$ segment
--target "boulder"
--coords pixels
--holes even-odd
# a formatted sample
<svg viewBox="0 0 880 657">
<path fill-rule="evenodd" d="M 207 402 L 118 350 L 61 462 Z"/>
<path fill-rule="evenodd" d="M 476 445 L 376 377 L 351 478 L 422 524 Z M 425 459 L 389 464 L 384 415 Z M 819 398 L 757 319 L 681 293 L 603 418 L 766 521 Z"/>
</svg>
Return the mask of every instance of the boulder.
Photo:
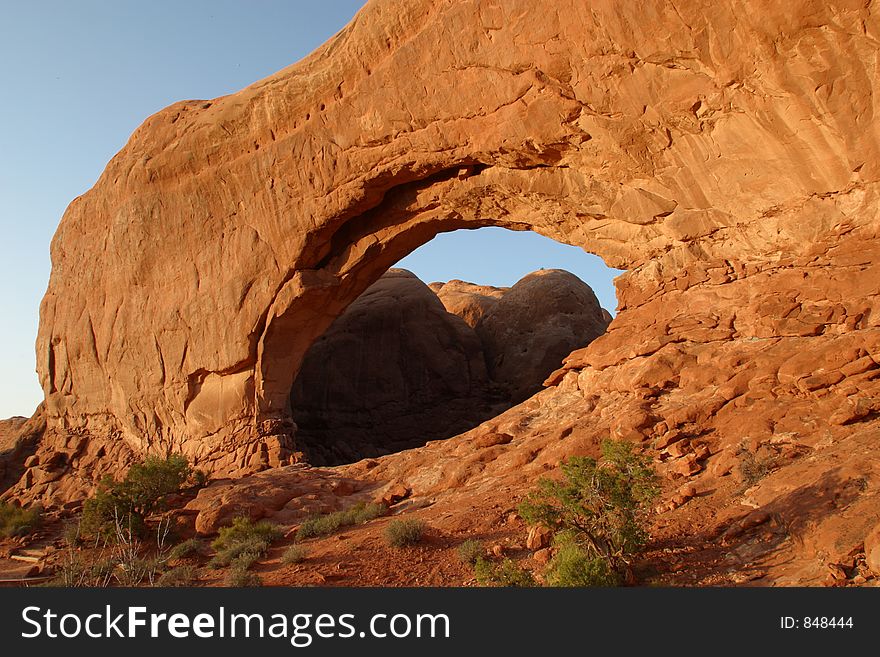
<svg viewBox="0 0 880 657">
<path fill-rule="evenodd" d="M 538 550 L 549 547 L 551 543 L 553 535 L 552 531 L 546 527 L 542 526 L 535 526 L 530 529 L 527 536 L 526 547 L 531 550 Z"/>
<path fill-rule="evenodd" d="M 431 286 L 443 304 L 447 311 L 461 317 L 471 328 L 476 328 L 486 314 L 495 307 L 497 303 L 509 289 L 490 286 L 479 285 L 455 279 L 444 283 L 435 283 Z"/>
<path fill-rule="evenodd" d="M 574 275 L 566 271 L 550 269 L 537 271 L 524 277 L 499 299 L 477 323 L 476 329 L 485 347 L 490 378 L 504 389 L 513 402 L 520 402 L 541 389 L 543 380 L 561 365 L 563 361 L 573 350 L 584 347 L 605 332 L 608 324 L 597 299 L 590 287 Z"/>
</svg>

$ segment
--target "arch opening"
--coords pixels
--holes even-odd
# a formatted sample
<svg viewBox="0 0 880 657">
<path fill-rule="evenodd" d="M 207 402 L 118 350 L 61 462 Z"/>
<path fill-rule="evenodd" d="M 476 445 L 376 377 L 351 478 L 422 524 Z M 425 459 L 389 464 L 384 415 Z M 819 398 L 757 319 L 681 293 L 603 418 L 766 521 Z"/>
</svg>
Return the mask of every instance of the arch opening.
<svg viewBox="0 0 880 657">
<path fill-rule="evenodd" d="M 543 383 L 571 351 L 583 347 L 604 333 L 613 316 L 606 307 L 616 303 L 611 279 L 621 272 L 606 267 L 598 257 L 531 232 L 487 228 L 444 233 L 427 242 L 386 271 L 349 305 L 307 350 L 290 391 L 290 408 L 296 428 L 296 445 L 314 465 L 337 465 L 417 447 L 463 433 L 541 391 Z"/>
<path fill-rule="evenodd" d="M 438 235 L 464 229 L 501 228 L 519 232 L 529 231 L 599 256 L 607 265 L 629 269 L 639 266 L 647 254 L 644 240 L 636 239 L 640 226 L 625 231 L 626 242 L 608 226 L 617 225 L 593 206 L 571 201 L 584 191 L 585 182 L 575 169 L 549 166 L 560 154 L 539 152 L 516 158 L 515 167 L 482 164 L 470 158 L 453 167 L 398 171 L 351 208 L 309 233 L 307 242 L 298 246 L 300 257 L 292 263 L 251 335 L 256 343 L 253 389 L 255 415 L 261 437 L 286 443 L 292 432 L 289 392 L 308 348 L 359 295 L 396 263 Z M 600 201 L 601 191 L 590 188 L 590 199 Z"/>
</svg>

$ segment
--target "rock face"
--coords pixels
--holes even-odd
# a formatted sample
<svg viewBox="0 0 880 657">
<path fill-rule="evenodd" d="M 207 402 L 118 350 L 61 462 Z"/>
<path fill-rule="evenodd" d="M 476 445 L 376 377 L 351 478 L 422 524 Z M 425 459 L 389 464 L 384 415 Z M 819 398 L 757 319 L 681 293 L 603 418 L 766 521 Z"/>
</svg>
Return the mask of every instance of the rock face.
<svg viewBox="0 0 880 657">
<path fill-rule="evenodd" d="M 526 276 L 509 291 L 457 281 L 429 288 L 407 270 L 391 269 L 358 298 L 308 350 L 293 387 L 291 401 L 297 429 L 297 443 L 313 465 L 331 465 L 415 447 L 464 432 L 503 411 L 541 388 L 542 382 L 574 348 L 586 346 L 605 330 L 606 322 L 592 289 L 574 275 L 560 270 L 544 270 Z M 459 314 L 475 322 L 470 327 Z"/>
<path fill-rule="evenodd" d="M 509 289 L 490 286 L 483 286 L 459 280 L 452 280 L 445 283 L 433 283 L 430 287 L 434 290 L 448 312 L 458 315 L 472 328 L 476 328 L 482 319 L 497 303 Z"/>
<path fill-rule="evenodd" d="M 797 499 L 796 485 L 855 492 L 853 514 L 875 489 L 845 482 L 872 478 L 880 395 L 880 245 L 877 213 L 880 134 L 877 8 L 862 2 L 660 2 L 372 0 L 348 27 L 308 58 L 229 97 L 178 103 L 150 117 L 112 161 L 92 190 L 71 202 L 52 244 L 52 278 L 41 308 L 37 353 L 48 426 L 36 455 L 82 446 L 92 468 L 72 468 L 66 476 L 85 488 L 94 476 L 144 450 L 181 450 L 217 474 L 286 463 L 296 446 L 289 400 L 292 383 L 308 348 L 389 266 L 442 231 L 491 225 L 533 231 L 594 253 L 626 273 L 617 279 L 618 314 L 606 334 L 575 354 L 505 426 L 509 444 L 456 443 L 393 456 L 363 477 L 405 476 L 415 496 L 442 486 L 497 491 L 500 480 L 518 485 L 606 434 L 656 445 L 673 478 L 699 477 L 713 461 L 734 454 L 744 440 L 783 451 L 828 450 L 859 463 L 825 475 L 797 462 L 798 479 L 769 480 L 756 504 L 778 506 Z M 50 500 L 53 481 L 32 482 L 12 492 Z"/>
<path fill-rule="evenodd" d="M 581 345 L 585 347 L 605 332 L 608 322 L 593 291 L 582 281 L 571 273 L 559 270 L 541 270 L 525 277 L 514 285 L 477 323 L 476 328 L 486 348 L 487 362 L 491 378 L 502 387 L 513 402 L 518 403 L 540 390 L 543 381 L 569 353 Z"/>
<path fill-rule="evenodd" d="M 604 332 L 612 319 L 610 313 L 602 308 L 590 287 L 571 273 L 560 270 L 540 270 L 525 277 L 512 288 L 482 286 L 458 280 L 431 285 L 448 311 L 459 316 L 476 330 L 484 346 L 489 375 L 503 390 L 507 399 L 517 403 L 541 389 L 540 383 L 573 350 L 587 345 Z"/>
<path fill-rule="evenodd" d="M 6 499 L 7 490 L 22 478 L 22 484 L 27 484 L 53 463 L 49 458 L 40 470 L 39 458 L 34 455 L 39 442 L 45 432 L 46 424 L 42 405 L 40 405 L 32 418 L 14 417 L 0 421 L 0 500 Z M 59 457 L 53 455 L 56 463 Z"/>
<path fill-rule="evenodd" d="M 4 420 L 0 420 L 0 451 L 8 451 L 14 448 L 21 430 L 24 425 L 27 421 L 26 417 L 15 416 Z"/>
<path fill-rule="evenodd" d="M 307 352 L 291 394 L 299 446 L 307 452 L 309 462 L 320 465 L 346 462 L 417 446 L 463 432 L 509 407 L 490 383 L 480 338 L 462 319 L 448 312 L 432 290 L 407 270 L 391 269 L 358 298 Z"/>
</svg>

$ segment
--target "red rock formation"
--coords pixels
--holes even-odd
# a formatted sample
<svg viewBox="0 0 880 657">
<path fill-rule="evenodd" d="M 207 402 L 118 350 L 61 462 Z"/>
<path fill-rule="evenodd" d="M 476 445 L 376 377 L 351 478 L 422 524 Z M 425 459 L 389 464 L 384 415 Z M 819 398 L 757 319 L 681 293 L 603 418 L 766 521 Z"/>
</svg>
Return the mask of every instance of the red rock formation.
<svg viewBox="0 0 880 657">
<path fill-rule="evenodd" d="M 599 254 L 611 265 L 630 270 L 621 282 L 621 326 L 633 327 L 645 313 L 632 312 L 653 297 L 699 325 L 704 310 L 691 303 L 686 289 L 702 280 L 712 285 L 763 273 L 771 290 L 802 291 L 780 268 L 781 253 L 793 263 L 810 263 L 817 245 L 873 236 L 877 143 L 871 103 L 874 71 L 868 65 L 875 15 L 860 5 L 776 2 L 748 12 L 733 3 L 668 5 L 565 1 L 548 8 L 531 0 L 506 3 L 381 0 L 369 3 L 346 30 L 305 60 L 228 97 L 178 103 L 150 117 L 112 161 L 93 189 L 70 204 L 53 243 L 53 272 L 41 313 L 37 358 L 51 430 L 82 429 L 97 437 L 119 436 L 131 449 L 181 449 L 217 470 L 282 461 L 291 446 L 288 394 L 302 355 L 339 313 L 395 261 L 442 230 L 490 225 L 533 230 Z M 746 334 L 762 322 L 766 335 L 805 330 L 794 317 L 768 318 L 784 309 L 728 297 Z M 665 339 L 652 320 L 626 341 Z M 807 287 L 826 299 L 824 271 Z"/>
<path fill-rule="evenodd" d="M 594 293 L 586 284 L 571 273 L 560 270 L 542 270 L 528 275 L 515 284 L 477 323 L 476 329 L 484 343 L 490 377 L 505 390 L 513 402 L 520 402 L 541 389 L 541 383 L 572 350 L 580 346 L 585 347 L 606 331 L 608 323 Z"/>
<path fill-rule="evenodd" d="M 373 0 L 340 35 L 305 60 L 228 97 L 178 103 L 149 118 L 114 159 L 93 189 L 70 204 L 52 244 L 53 272 L 41 312 L 37 352 L 49 426 L 40 451 L 72 450 L 85 440 L 89 463 L 117 463 L 133 451 L 182 450 L 216 472 L 284 463 L 293 447 L 288 399 L 294 376 L 308 347 L 352 301 L 398 259 L 444 230 L 492 225 L 534 231 L 600 255 L 610 265 L 628 271 L 616 281 L 620 306 L 607 334 L 570 358 L 545 391 L 478 431 L 513 440 L 480 448 L 470 435 L 346 470 L 378 482 L 403 477 L 415 497 L 448 493 L 436 508 L 513 492 L 567 454 L 591 450 L 603 435 L 653 444 L 670 478 L 693 480 L 700 494 L 665 514 L 695 522 L 688 535 L 739 543 L 723 559 L 766 560 L 778 582 L 821 582 L 815 554 L 843 559 L 863 541 L 877 505 L 876 445 L 880 366 L 878 174 L 878 13 L 864 2 L 646 2 Z M 730 482 L 741 447 L 771 450 L 779 464 L 756 489 L 741 496 Z M 101 467 L 75 468 L 65 478 L 85 485 Z M 51 497 L 53 483 L 32 481 L 31 497 Z"/>
<path fill-rule="evenodd" d="M 498 300 L 510 289 L 490 286 L 483 286 L 459 280 L 452 280 L 445 283 L 434 283 L 430 285 L 448 311 L 459 316 L 472 328 L 476 328 L 482 318 L 496 305 Z"/>
</svg>

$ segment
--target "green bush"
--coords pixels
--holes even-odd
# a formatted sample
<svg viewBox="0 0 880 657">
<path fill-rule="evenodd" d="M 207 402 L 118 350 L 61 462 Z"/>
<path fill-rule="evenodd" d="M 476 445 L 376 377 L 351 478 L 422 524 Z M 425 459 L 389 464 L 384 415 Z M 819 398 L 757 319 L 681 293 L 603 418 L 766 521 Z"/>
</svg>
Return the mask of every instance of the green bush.
<svg viewBox="0 0 880 657">
<path fill-rule="evenodd" d="M 197 578 L 197 571 L 195 567 L 191 565 L 183 565 L 168 570 L 162 574 L 157 580 L 155 585 L 158 587 L 179 587 L 191 585 Z"/>
<path fill-rule="evenodd" d="M 567 534 L 563 533 L 564 538 L 556 541 L 557 549 L 548 566 L 545 576 L 546 585 L 553 587 L 604 587 L 615 586 L 619 584 L 619 575 L 612 571 L 608 563 L 600 557 L 592 555 L 579 545 L 574 538 Z"/>
<path fill-rule="evenodd" d="M 136 535 L 143 535 L 145 528 L 145 520 L 154 511 L 161 507 L 168 495 L 181 492 L 196 474 L 183 455 L 171 455 L 166 458 L 149 457 L 142 462 L 131 467 L 123 480 L 119 482 L 107 477 L 100 483 L 95 495 L 84 503 L 80 528 L 83 535 L 114 539 L 121 529 Z"/>
<path fill-rule="evenodd" d="M 485 555 L 485 548 L 481 542 L 473 539 L 467 539 L 458 546 L 457 553 L 459 560 L 467 565 L 474 566 L 477 560 Z"/>
<path fill-rule="evenodd" d="M 306 559 L 308 554 L 307 550 L 302 545 L 291 545 L 282 555 L 281 561 L 286 564 L 295 564 L 300 563 Z"/>
<path fill-rule="evenodd" d="M 389 523 L 384 532 L 387 543 L 393 547 L 404 547 L 414 545 L 421 541 L 426 529 L 425 525 L 422 521 L 414 519 L 396 519 Z"/>
<path fill-rule="evenodd" d="M 201 553 L 202 545 L 201 541 L 195 538 L 191 538 L 176 545 L 170 550 L 168 556 L 169 560 L 181 560 L 193 556 L 197 556 Z"/>
<path fill-rule="evenodd" d="M 262 585 L 261 579 L 255 574 L 250 572 L 246 569 L 235 567 L 228 572 L 224 581 L 225 585 L 229 587 L 258 587 Z"/>
<path fill-rule="evenodd" d="M 27 508 L 22 507 L 6 502 L 0 502 L 0 537 L 9 538 L 19 536 L 23 536 L 31 532 L 39 526 L 41 519 L 42 509 L 38 506 Z"/>
<path fill-rule="evenodd" d="M 572 457 L 561 465 L 564 480 L 558 481 L 542 478 L 537 487 L 519 507 L 520 515 L 531 524 L 542 524 L 557 533 L 566 532 L 569 541 L 578 546 L 590 558 L 601 558 L 607 565 L 609 570 L 624 579 L 631 578 L 631 557 L 643 549 L 648 537 L 644 524 L 649 503 L 659 492 L 658 480 L 649 458 L 634 452 L 631 444 L 619 441 L 605 441 L 602 445 L 602 463 L 588 457 Z M 565 559 L 574 559 L 569 551 Z"/>
<path fill-rule="evenodd" d="M 212 543 L 212 547 L 216 550 L 223 550 L 233 545 L 253 541 L 261 541 L 268 545 L 282 535 L 278 527 L 267 521 L 263 520 L 256 523 L 246 516 L 239 516 L 234 519 L 231 525 L 219 529 L 217 538 Z"/>
<path fill-rule="evenodd" d="M 247 570 L 265 554 L 265 549 L 260 550 L 248 549 L 237 554 L 237 556 L 230 563 L 233 569 L 238 569 Z"/>
<path fill-rule="evenodd" d="M 255 523 L 248 517 L 236 517 L 230 526 L 221 528 L 218 533 L 218 538 L 213 541 L 212 548 L 218 552 L 208 564 L 212 567 L 217 568 L 232 565 L 237 568 L 246 570 L 267 552 L 271 543 L 281 535 L 280 529 L 265 520 Z"/>
<path fill-rule="evenodd" d="M 519 587 L 524 588 L 536 586 L 536 581 L 529 571 L 521 567 L 509 558 L 497 563 L 481 556 L 475 560 L 475 573 L 477 581 L 484 586 Z"/>
<path fill-rule="evenodd" d="M 383 504 L 367 503 L 361 502 L 345 510 L 326 514 L 313 515 L 305 519 L 301 524 L 296 533 L 296 540 L 301 541 L 309 538 L 329 535 L 344 527 L 362 524 L 384 515 L 388 510 Z"/>
<path fill-rule="evenodd" d="M 234 562 L 243 563 L 248 562 L 248 566 L 265 554 L 268 548 L 268 543 L 262 539 L 258 538 L 252 538 L 246 540 L 236 541 L 221 549 L 211 559 L 208 565 L 213 568 L 219 568 L 228 566 Z"/>
</svg>

